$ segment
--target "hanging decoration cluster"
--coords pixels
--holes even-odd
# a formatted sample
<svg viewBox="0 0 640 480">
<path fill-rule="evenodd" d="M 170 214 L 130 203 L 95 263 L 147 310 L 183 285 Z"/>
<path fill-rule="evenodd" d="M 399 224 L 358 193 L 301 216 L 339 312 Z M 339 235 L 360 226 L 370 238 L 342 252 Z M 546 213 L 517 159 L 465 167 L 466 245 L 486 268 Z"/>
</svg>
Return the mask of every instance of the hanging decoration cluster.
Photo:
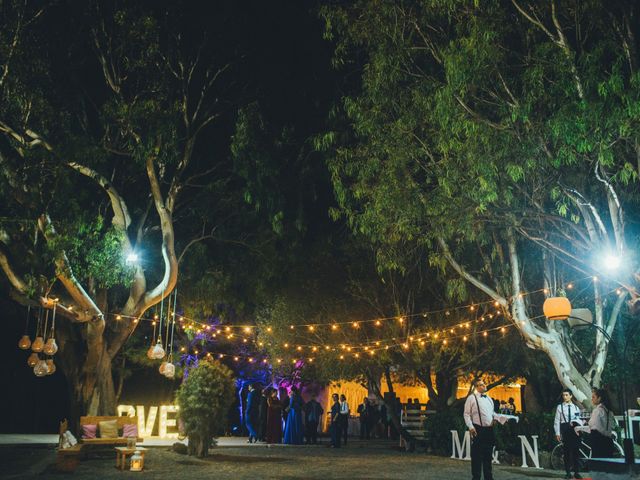
<svg viewBox="0 0 640 480">
<path fill-rule="evenodd" d="M 25 332 L 18 342 L 18 347 L 23 350 L 27 350 L 31 349 L 32 352 L 27 361 L 28 366 L 32 368 L 34 373 L 37 377 L 43 377 L 55 373 L 56 366 L 52 357 L 58 352 L 58 347 L 55 338 L 55 324 L 58 299 L 52 299 L 53 306 L 51 323 L 49 327 L 49 310 L 46 311 L 43 322 L 43 311 L 41 307 L 39 310 L 34 339 L 32 343 L 29 334 L 29 323 L 31 312 L 31 307 L 27 307 L 27 316 L 25 324 Z"/>
</svg>

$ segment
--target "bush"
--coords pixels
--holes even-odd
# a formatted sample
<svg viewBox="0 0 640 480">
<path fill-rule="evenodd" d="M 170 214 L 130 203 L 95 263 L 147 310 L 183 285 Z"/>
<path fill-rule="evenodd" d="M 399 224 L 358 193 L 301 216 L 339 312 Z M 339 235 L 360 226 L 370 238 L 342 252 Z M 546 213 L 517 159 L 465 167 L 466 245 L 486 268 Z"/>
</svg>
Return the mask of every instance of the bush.
<svg viewBox="0 0 640 480">
<path fill-rule="evenodd" d="M 442 455 L 451 455 L 451 430 L 457 430 L 460 439 L 462 439 L 467 428 L 464 423 L 462 412 L 458 412 L 453 410 L 447 410 L 435 414 L 429 415 L 425 421 L 425 436 L 427 447 L 434 453 Z"/>
<path fill-rule="evenodd" d="M 176 395 L 176 400 L 179 406 L 179 416 L 184 425 L 185 432 L 189 439 L 188 445 L 189 455 L 206 456 L 212 443 L 212 438 L 216 433 L 223 431 L 227 412 L 235 397 L 235 387 L 231 370 L 219 362 L 201 360 L 197 367 L 190 370 L 189 374 L 180 387 Z"/>
<path fill-rule="evenodd" d="M 540 451 L 551 451 L 556 444 L 553 428 L 554 415 L 546 413 L 531 413 L 524 415 L 519 415 L 520 419 L 518 423 L 510 421 L 503 425 L 496 425 L 494 429 L 496 440 L 496 449 L 516 455 L 521 455 L 521 447 L 518 435 L 525 435 L 529 440 L 532 435 L 538 435 L 538 446 Z M 444 455 L 451 456 L 451 430 L 456 430 L 461 441 L 467 429 L 464 423 L 462 412 L 448 410 L 429 416 L 425 422 L 425 434 L 427 445 L 434 453 Z"/>
<path fill-rule="evenodd" d="M 534 435 L 538 435 L 538 447 L 540 451 L 551 451 L 557 443 L 555 440 L 555 434 L 553 428 L 554 414 L 548 413 L 529 413 L 518 415 L 520 419 L 518 423 L 510 421 L 503 425 L 499 425 L 495 427 L 496 439 L 496 448 L 515 455 L 521 455 L 521 445 L 518 435 L 524 435 L 529 439 Z"/>
</svg>

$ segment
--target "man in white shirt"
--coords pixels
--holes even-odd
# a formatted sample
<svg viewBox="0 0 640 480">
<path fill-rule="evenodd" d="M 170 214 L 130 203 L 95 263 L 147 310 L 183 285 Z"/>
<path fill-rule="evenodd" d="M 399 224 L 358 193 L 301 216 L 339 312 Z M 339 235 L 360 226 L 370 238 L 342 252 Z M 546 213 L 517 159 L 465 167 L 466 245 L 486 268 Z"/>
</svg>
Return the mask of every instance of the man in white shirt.
<svg viewBox="0 0 640 480">
<path fill-rule="evenodd" d="M 475 381 L 475 391 L 467 397 L 464 408 L 464 421 L 469 430 L 471 437 L 471 467 L 473 480 L 480 480 L 483 474 L 485 480 L 493 480 L 492 471 L 492 454 L 495 443 L 495 439 L 493 430 L 494 418 L 494 404 L 492 399 L 485 393 L 487 389 L 486 384 L 481 378 Z"/>
<path fill-rule="evenodd" d="M 348 424 L 350 413 L 350 409 L 344 394 L 340 394 L 340 411 L 341 429 L 343 437 L 343 442 L 346 447 L 347 442 L 348 432 Z"/>
</svg>

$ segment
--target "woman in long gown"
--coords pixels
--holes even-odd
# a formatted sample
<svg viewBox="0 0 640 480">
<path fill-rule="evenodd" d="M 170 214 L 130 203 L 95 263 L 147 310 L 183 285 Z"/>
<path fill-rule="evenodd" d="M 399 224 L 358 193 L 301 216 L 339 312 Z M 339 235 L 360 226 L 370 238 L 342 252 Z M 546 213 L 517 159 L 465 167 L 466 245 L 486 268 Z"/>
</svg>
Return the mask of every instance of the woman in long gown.
<svg viewBox="0 0 640 480">
<path fill-rule="evenodd" d="M 266 442 L 272 444 L 279 444 L 282 440 L 282 404 L 278 397 L 278 391 L 274 389 L 271 391 L 267 401 L 268 405 L 267 414 L 267 419 Z"/>
<path fill-rule="evenodd" d="M 303 401 L 297 389 L 294 385 L 291 389 L 291 393 L 285 430 L 284 435 L 284 443 L 287 444 L 299 445 L 303 444 L 303 435 L 302 414 L 301 410 Z"/>
</svg>

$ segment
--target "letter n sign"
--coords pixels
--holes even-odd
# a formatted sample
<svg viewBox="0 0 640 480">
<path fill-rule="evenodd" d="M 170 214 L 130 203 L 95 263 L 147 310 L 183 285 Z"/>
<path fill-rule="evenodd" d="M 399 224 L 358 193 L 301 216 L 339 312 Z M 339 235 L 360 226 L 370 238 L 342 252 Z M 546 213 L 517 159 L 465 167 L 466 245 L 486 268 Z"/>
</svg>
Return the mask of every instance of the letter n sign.
<svg viewBox="0 0 640 480">
<path fill-rule="evenodd" d="M 452 442 L 452 454 L 450 458 L 465 460 L 470 460 L 471 444 L 469 431 L 466 431 L 461 446 L 458 433 L 456 430 L 451 430 Z"/>
<path fill-rule="evenodd" d="M 541 469 L 538 452 L 537 434 L 532 436 L 533 442 L 533 448 L 524 435 L 517 435 L 521 442 L 522 456 L 522 468 L 529 468 L 527 464 L 527 453 L 528 453 L 534 465 L 533 469 L 534 468 Z"/>
</svg>

